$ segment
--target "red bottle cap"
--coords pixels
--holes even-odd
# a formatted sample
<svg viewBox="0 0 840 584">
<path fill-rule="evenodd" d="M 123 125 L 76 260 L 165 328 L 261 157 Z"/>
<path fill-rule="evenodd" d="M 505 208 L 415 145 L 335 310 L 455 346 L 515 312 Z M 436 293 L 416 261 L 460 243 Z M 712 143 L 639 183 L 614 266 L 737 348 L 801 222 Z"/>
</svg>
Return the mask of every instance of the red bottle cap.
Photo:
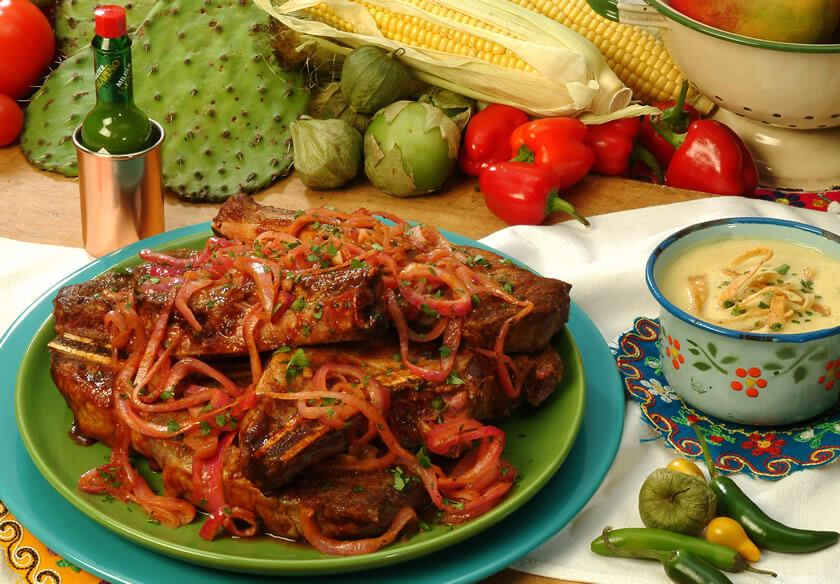
<svg viewBox="0 0 840 584">
<path fill-rule="evenodd" d="M 95 8 L 95 34 L 101 37 L 108 38 L 117 38 L 126 35 L 126 12 L 124 6 L 112 5 L 104 5 Z"/>
</svg>

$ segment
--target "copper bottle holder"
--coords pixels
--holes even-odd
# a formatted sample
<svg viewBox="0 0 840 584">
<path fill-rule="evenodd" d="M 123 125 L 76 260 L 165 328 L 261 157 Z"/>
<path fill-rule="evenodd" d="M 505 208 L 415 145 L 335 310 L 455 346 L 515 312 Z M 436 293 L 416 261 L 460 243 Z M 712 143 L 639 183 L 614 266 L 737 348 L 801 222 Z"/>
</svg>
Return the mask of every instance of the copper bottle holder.
<svg viewBox="0 0 840 584">
<path fill-rule="evenodd" d="M 73 141 L 76 148 L 80 183 L 82 232 L 84 248 L 91 254 L 98 257 L 137 241 L 165 231 L 164 196 L 161 165 L 161 148 L 165 138 L 164 128 L 157 122 L 151 119 L 154 143 L 144 150 L 124 155 L 112 155 L 90 151 L 81 142 L 81 125 L 73 131 Z"/>
</svg>

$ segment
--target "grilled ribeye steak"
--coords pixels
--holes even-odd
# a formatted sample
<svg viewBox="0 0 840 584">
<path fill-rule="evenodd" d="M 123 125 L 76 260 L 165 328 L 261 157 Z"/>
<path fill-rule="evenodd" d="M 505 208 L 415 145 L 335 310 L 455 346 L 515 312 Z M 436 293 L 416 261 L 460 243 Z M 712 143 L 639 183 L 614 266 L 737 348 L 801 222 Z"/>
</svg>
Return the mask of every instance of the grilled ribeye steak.
<svg viewBox="0 0 840 584">
<path fill-rule="evenodd" d="M 534 306 L 530 313 L 512 325 L 505 338 L 504 352 L 521 352 L 538 351 L 547 346 L 551 338 L 564 327 L 569 315 L 571 285 L 563 281 L 539 276 L 490 251 L 466 246 L 453 246 L 453 255 L 476 273 L 516 297 L 529 300 Z M 232 240 L 250 244 L 261 234 L 271 231 L 286 232 L 297 225 L 295 211 L 261 205 L 246 195 L 236 195 L 228 199 L 220 208 L 212 223 L 213 229 L 217 234 Z M 498 332 L 505 322 L 519 311 L 519 307 L 496 295 L 485 292 L 479 292 L 472 309 L 465 319 L 463 333 L 466 344 L 493 350 Z M 317 227 L 305 226 L 296 234 L 304 242 L 316 235 L 327 226 L 333 235 L 342 231 L 325 223 Z M 407 249 L 408 260 L 422 249 Z M 422 322 L 423 314 L 416 318 Z"/>
<path fill-rule="evenodd" d="M 294 485 L 265 494 L 243 475 L 239 449 L 235 442 L 225 453 L 223 468 L 225 499 L 228 504 L 253 511 L 259 518 L 265 531 L 272 534 L 293 539 L 303 539 L 300 523 L 300 510 L 303 505 L 316 508 L 315 522 L 328 537 L 353 539 L 379 535 L 387 529 L 399 509 L 407 505 L 418 509 L 428 504 L 428 497 L 420 482 L 410 480 L 402 490 L 393 489 L 393 475 L 387 470 L 336 473 L 332 471 L 314 469 L 297 479 Z M 55 351 L 51 356 L 53 379 L 73 413 L 77 430 L 82 435 L 112 446 L 117 421 L 113 403 L 113 386 L 116 374 L 111 368 L 103 364 L 81 359 Z M 149 459 L 153 467 L 161 469 L 167 496 L 179 496 L 199 505 L 192 491 L 192 451 L 180 437 L 165 439 L 147 437 L 132 431 L 132 448 Z"/>
<path fill-rule="evenodd" d="M 489 251 L 452 245 L 435 229 L 401 221 L 383 222 L 363 209 L 349 214 L 327 209 L 293 212 L 259 206 L 247 198 L 233 197 L 220 211 L 213 227 L 230 239 L 210 238 L 204 251 L 140 252 L 145 263 L 61 290 L 54 303 L 57 338 L 52 344 L 52 377 L 76 417 L 76 432 L 113 446 L 111 460 L 80 478 L 80 488 L 136 502 L 172 527 L 192 521 L 195 509 L 184 501 L 157 500 L 135 477 L 127 451 L 137 451 L 161 469 L 167 495 L 184 497 L 211 513 L 200 534 L 210 540 L 223 528 L 236 535 L 252 535 L 258 526 L 278 535 L 306 539 L 322 552 L 345 553 L 351 548 L 372 551 L 393 538 L 414 515 L 411 510 L 432 501 L 446 523 L 464 522 L 489 510 L 512 488 L 517 471 L 503 459 L 504 432 L 491 424 L 525 403 L 540 405 L 549 397 L 562 376 L 563 364 L 549 342 L 569 318 L 569 284 L 542 278 Z M 324 538 L 375 538 L 339 549 Z M 236 365 L 244 365 L 247 375 L 230 380 Z M 314 508 L 316 527 L 309 518 Z"/>
<path fill-rule="evenodd" d="M 257 329 L 257 350 L 271 350 L 281 347 L 366 339 L 384 330 L 380 304 L 382 281 L 377 269 L 369 267 L 327 269 L 317 274 L 301 274 L 294 279 L 287 280 L 291 297 L 297 302 Z M 165 304 L 169 291 L 161 286 L 161 278 L 152 274 L 156 264 L 144 263 L 118 271 L 109 271 L 90 281 L 62 288 L 54 300 L 55 331 L 58 336 L 72 334 L 107 346 L 109 338 L 105 323 L 106 314 L 134 298 L 136 310 L 148 334 Z M 177 357 L 245 354 L 248 350 L 239 330 L 246 312 L 260 302 L 254 281 L 249 280 L 236 284 L 215 284 L 194 292 L 187 303 L 202 329 L 196 331 L 177 310 L 172 312 L 168 326 L 167 339 L 181 338 L 173 354 Z M 194 257 L 197 252 L 183 251 L 171 255 Z"/>
<path fill-rule="evenodd" d="M 304 353 L 308 370 L 313 371 L 328 363 L 346 364 L 358 368 L 366 378 L 378 383 L 390 394 L 390 406 L 386 419 L 401 445 L 412 452 L 421 446 L 431 427 L 443 417 L 460 416 L 486 421 L 499 420 L 509 415 L 524 402 L 537 407 L 549 397 L 562 377 L 563 364 L 552 346 L 535 354 L 515 354 L 512 358 L 521 377 L 522 391 L 517 398 L 508 398 L 499 382 L 495 360 L 484 353 L 465 348 L 458 352 L 448 382 L 439 383 L 426 380 L 403 365 L 396 340 L 384 340 L 360 346 L 352 344 L 307 347 Z M 296 402 L 262 397 L 243 419 L 239 434 L 244 474 L 265 492 L 276 489 L 291 481 L 299 472 L 311 465 L 347 450 L 348 443 L 345 433 L 316 420 L 306 419 L 298 413 Z M 272 358 L 257 387 L 257 394 L 307 391 L 311 389 L 311 374 L 294 370 L 290 377 L 290 353 L 278 353 Z M 428 344 L 412 347 L 411 359 L 419 367 L 429 369 L 439 368 L 439 345 Z M 362 415 L 352 421 L 365 425 Z"/>
</svg>

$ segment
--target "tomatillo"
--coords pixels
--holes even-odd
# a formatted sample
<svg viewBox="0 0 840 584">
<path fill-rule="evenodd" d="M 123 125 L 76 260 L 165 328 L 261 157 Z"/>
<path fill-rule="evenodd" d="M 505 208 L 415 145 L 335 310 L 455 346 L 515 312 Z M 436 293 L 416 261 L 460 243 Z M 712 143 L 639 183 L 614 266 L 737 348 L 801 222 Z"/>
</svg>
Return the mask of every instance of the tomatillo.
<svg viewBox="0 0 840 584">
<path fill-rule="evenodd" d="M 457 158 L 460 141 L 460 131 L 454 121 L 438 108 L 428 104 L 402 100 L 394 103 L 378 111 L 368 127 L 364 139 L 364 167 L 366 175 L 373 184 L 388 194 L 400 197 L 416 196 L 434 191 L 442 187 L 453 171 Z"/>
</svg>

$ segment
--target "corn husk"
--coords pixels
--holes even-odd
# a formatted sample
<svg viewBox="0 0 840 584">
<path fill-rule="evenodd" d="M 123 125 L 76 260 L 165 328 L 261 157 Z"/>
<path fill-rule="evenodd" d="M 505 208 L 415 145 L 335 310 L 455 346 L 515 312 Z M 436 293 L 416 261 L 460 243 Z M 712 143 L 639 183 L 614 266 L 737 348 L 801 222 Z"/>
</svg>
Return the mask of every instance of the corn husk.
<svg viewBox="0 0 840 584">
<path fill-rule="evenodd" d="M 484 29 L 435 14 L 404 0 L 367 0 L 366 4 L 379 7 L 408 16 L 415 16 L 427 22 L 453 28 L 504 46 L 529 65 L 534 70 L 524 71 L 497 65 L 479 58 L 448 53 L 400 43 L 388 38 L 380 31 L 366 6 L 352 0 L 272 0 L 254 0 L 256 4 L 286 26 L 303 34 L 333 41 L 351 47 L 371 44 L 390 50 L 404 49 L 400 58 L 419 80 L 480 101 L 512 105 L 537 116 L 575 116 L 587 113 L 586 123 L 598 123 L 617 118 L 658 112 L 653 108 L 630 104 L 631 90 L 622 84 L 595 46 L 586 39 L 558 22 L 505 0 L 437 0 L 438 3 L 508 33 Z M 354 28 L 356 32 L 348 32 L 311 18 L 305 10 L 322 3 Z"/>
</svg>

